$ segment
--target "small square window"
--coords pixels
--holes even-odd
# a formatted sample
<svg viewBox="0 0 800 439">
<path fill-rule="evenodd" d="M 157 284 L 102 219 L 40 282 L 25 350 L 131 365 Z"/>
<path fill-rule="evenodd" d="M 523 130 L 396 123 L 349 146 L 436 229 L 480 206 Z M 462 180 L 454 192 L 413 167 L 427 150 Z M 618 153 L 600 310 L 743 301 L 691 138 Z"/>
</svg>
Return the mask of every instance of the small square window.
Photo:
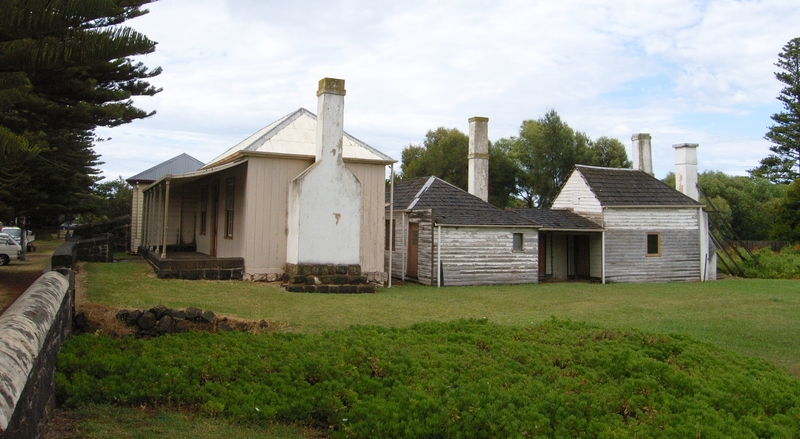
<svg viewBox="0 0 800 439">
<path fill-rule="evenodd" d="M 514 233 L 513 236 L 513 251 L 516 252 L 522 252 L 524 249 L 524 238 L 523 233 Z"/>
<path fill-rule="evenodd" d="M 656 233 L 647 233 L 647 256 L 661 256 L 660 239 L 660 234 Z"/>
</svg>

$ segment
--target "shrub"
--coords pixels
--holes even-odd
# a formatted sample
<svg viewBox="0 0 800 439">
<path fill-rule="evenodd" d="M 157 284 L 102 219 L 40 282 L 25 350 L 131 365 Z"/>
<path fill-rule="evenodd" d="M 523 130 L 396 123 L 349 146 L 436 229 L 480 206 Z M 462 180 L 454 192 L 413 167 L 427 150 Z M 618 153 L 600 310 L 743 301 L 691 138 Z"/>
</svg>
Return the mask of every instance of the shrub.
<svg viewBox="0 0 800 439">
<path fill-rule="evenodd" d="M 767 248 L 761 248 L 752 252 L 758 260 L 757 264 L 749 260 L 743 261 L 737 257 L 735 262 L 743 269 L 745 277 L 749 278 L 766 279 L 800 279 L 800 244 L 797 244 L 783 247 L 780 252 L 774 252 Z M 720 271 L 727 272 L 721 264 Z"/>
<path fill-rule="evenodd" d="M 223 333 L 189 333 L 146 341 L 129 339 L 115 341 L 103 336 L 84 335 L 71 339 L 60 353 L 57 377 L 58 398 L 66 405 L 106 402 L 130 405 L 178 405 L 251 423 L 278 421 L 329 429 L 333 437 L 650 437 L 727 436 L 788 437 L 800 434 L 800 382 L 772 365 L 681 336 L 649 334 L 636 330 L 614 330 L 555 320 L 539 325 L 517 328 L 489 324 L 484 320 L 463 320 L 449 323 L 425 323 L 401 330 L 364 326 L 318 335 Z"/>
</svg>

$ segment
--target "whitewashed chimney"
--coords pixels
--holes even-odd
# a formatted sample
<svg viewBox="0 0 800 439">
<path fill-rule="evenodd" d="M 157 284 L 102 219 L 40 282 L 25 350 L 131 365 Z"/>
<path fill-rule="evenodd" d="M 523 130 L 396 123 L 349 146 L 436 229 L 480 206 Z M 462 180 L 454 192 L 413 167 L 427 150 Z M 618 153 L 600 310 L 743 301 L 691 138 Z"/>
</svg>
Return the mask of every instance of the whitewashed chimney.
<svg viewBox="0 0 800 439">
<path fill-rule="evenodd" d="M 469 139 L 468 162 L 468 192 L 480 198 L 485 201 L 488 201 L 489 158 L 488 143 L 488 118 L 484 117 L 473 117 L 469 119 Z"/>
<path fill-rule="evenodd" d="M 344 79 L 325 78 L 319 81 L 316 135 L 316 161 L 292 181 L 289 190 L 289 200 L 287 222 L 287 264 L 321 264 L 344 265 L 360 264 L 360 228 L 362 196 L 360 182 L 343 162 Z"/>
<path fill-rule="evenodd" d="M 676 190 L 688 196 L 696 201 L 699 201 L 699 193 L 697 187 L 698 177 L 697 164 L 698 166 L 697 153 L 698 144 L 691 143 L 674 144 L 675 151 L 675 180 Z"/>
<path fill-rule="evenodd" d="M 651 142 L 651 136 L 647 133 L 639 133 L 633 135 L 631 139 L 633 144 L 632 151 L 633 164 L 635 168 L 652 176 L 654 175 L 652 163 Z"/>
</svg>

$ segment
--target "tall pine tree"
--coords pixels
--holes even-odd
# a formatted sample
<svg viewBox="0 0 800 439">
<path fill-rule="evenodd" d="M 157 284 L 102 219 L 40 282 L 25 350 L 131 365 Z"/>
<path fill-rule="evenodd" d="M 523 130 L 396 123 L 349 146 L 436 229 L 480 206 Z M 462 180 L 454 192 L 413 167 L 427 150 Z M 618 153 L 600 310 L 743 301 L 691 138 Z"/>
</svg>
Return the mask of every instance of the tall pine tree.
<svg viewBox="0 0 800 439">
<path fill-rule="evenodd" d="M 76 214 L 89 208 L 88 198 L 93 184 L 97 180 L 99 157 L 92 149 L 96 139 L 93 130 L 98 126 L 115 126 L 153 115 L 134 106 L 131 97 L 157 94 L 160 90 L 150 85 L 146 80 L 160 73 L 160 68 L 150 70 L 140 63 L 133 62 L 129 57 L 153 52 L 156 43 L 122 24 L 126 20 L 148 13 L 140 7 L 154 0 L 5 0 L 0 3 L 0 161 L 7 163 L 0 177 L 0 219 L 7 220 L 26 215 L 34 227 L 51 227 L 57 224 L 60 215 Z"/>
<path fill-rule="evenodd" d="M 774 144 L 769 149 L 774 153 L 761 160 L 760 166 L 749 171 L 752 176 L 767 178 L 776 183 L 790 183 L 800 176 L 800 38 L 794 38 L 785 45 L 776 65 L 783 71 L 776 72 L 775 76 L 784 86 L 777 98 L 783 104 L 784 110 L 771 116 L 775 124 L 769 128 L 765 138 Z"/>
</svg>

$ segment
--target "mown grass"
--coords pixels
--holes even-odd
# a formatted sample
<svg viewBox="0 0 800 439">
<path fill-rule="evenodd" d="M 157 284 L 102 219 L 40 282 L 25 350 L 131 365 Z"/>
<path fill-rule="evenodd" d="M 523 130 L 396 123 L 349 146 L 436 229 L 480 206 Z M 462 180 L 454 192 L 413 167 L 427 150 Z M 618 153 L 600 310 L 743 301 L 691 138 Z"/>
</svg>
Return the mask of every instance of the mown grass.
<svg viewBox="0 0 800 439">
<path fill-rule="evenodd" d="M 683 334 L 752 356 L 769 360 L 800 378 L 800 282 L 789 280 L 756 280 L 734 279 L 706 283 L 616 284 L 561 283 L 532 285 L 430 288 L 411 284 L 381 290 L 375 295 L 334 295 L 287 293 L 274 285 L 231 281 L 189 281 L 156 279 L 142 260 L 112 264 L 86 264 L 88 301 L 121 308 L 147 308 L 159 304 L 179 308 L 192 306 L 246 319 L 286 323 L 291 331 L 305 333 L 344 329 L 356 324 L 392 327 L 407 327 L 419 322 L 448 321 L 464 318 L 486 318 L 491 322 L 504 325 L 523 326 L 548 320 L 552 316 L 614 328 L 633 327 L 653 332 Z"/>
</svg>

